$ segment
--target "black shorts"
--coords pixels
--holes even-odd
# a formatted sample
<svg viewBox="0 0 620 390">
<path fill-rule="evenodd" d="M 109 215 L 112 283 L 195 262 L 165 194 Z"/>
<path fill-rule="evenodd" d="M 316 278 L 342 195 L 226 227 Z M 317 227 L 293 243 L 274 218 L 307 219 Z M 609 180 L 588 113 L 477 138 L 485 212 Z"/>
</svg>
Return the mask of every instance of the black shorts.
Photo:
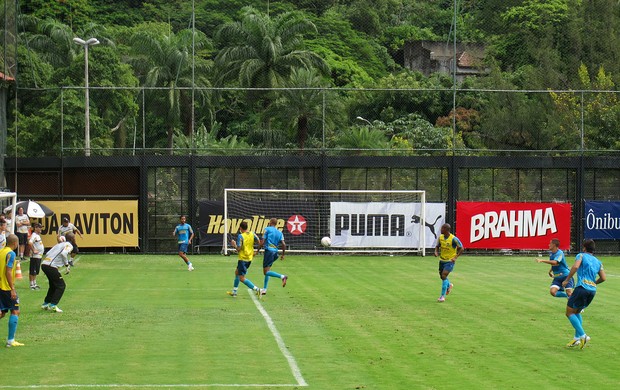
<svg viewBox="0 0 620 390">
<path fill-rule="evenodd" d="M 29 275 L 35 276 L 39 274 L 42 260 L 41 258 L 35 258 L 31 257 L 30 259 L 29 270 Z"/>
<path fill-rule="evenodd" d="M 4 312 L 8 312 L 10 310 L 19 310 L 19 298 L 18 296 L 15 300 L 11 299 L 11 291 L 1 290 L 0 291 L 0 311 Z"/>
<path fill-rule="evenodd" d="M 18 238 L 20 247 L 22 245 L 26 245 L 28 240 L 28 233 L 22 233 L 16 232 L 18 233 L 15 233 Z"/>
</svg>

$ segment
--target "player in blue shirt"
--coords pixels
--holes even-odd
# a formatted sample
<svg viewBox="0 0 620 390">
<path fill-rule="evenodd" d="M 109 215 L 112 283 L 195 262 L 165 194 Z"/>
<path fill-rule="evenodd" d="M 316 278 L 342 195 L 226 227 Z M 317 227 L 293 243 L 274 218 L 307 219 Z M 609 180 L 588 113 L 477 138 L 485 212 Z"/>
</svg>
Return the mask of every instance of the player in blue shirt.
<svg viewBox="0 0 620 390">
<path fill-rule="evenodd" d="M 578 278 L 576 287 L 568 300 L 566 310 L 566 316 L 575 330 L 575 335 L 572 341 L 566 346 L 573 347 L 579 345 L 582 349 L 590 339 L 583 328 L 583 321 L 581 313 L 592 302 L 597 290 L 597 285 L 604 282 L 606 278 L 602 263 L 593 254 L 596 245 L 592 239 L 586 239 L 583 243 L 583 252 L 578 254 L 574 263 L 566 279 L 562 284 L 565 288 L 573 276 L 576 272 Z"/>
<path fill-rule="evenodd" d="M 569 297 L 572 293 L 574 284 L 572 278 L 568 282 L 565 289 L 562 284 L 570 272 L 566 262 L 565 256 L 563 251 L 559 249 L 560 243 L 559 239 L 555 238 L 550 241 L 549 246 L 550 253 L 549 260 L 539 259 L 535 259 L 539 263 L 543 263 L 550 264 L 549 276 L 553 278 L 550 288 L 550 294 L 555 297 Z"/>
<path fill-rule="evenodd" d="M 280 274 L 271 270 L 272 265 L 278 258 L 278 250 L 281 246 L 282 250 L 281 259 L 284 260 L 286 246 L 282 232 L 276 228 L 277 222 L 277 218 L 271 218 L 268 226 L 265 228 L 261 245 L 264 249 L 263 267 L 264 279 L 264 286 L 262 291 L 262 295 L 266 294 L 269 280 L 270 277 L 280 278 L 282 282 L 282 287 L 285 287 L 289 276 Z"/>
<path fill-rule="evenodd" d="M 188 267 L 188 271 L 192 271 L 195 269 L 187 256 L 187 252 L 188 248 L 192 241 L 194 234 L 192 227 L 186 223 L 186 216 L 182 215 L 180 218 L 180 223 L 178 224 L 173 232 L 173 236 L 177 237 L 178 249 L 178 254 L 184 261 Z"/>
</svg>

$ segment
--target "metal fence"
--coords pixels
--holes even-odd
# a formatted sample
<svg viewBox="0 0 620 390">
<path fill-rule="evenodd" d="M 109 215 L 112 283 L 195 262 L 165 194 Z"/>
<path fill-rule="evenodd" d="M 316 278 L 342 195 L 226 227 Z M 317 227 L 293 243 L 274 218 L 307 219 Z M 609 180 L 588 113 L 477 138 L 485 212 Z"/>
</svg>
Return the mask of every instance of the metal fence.
<svg viewBox="0 0 620 390">
<path fill-rule="evenodd" d="M 456 200 L 531 202 L 570 202 L 573 208 L 572 247 L 576 249 L 582 238 L 583 202 L 587 200 L 617 200 L 620 186 L 620 156 L 505 156 L 483 157 L 459 156 L 372 156 L 294 155 L 281 153 L 272 156 L 139 156 L 42 158 L 6 160 L 9 179 L 15 181 L 21 198 L 48 199 L 137 199 L 139 206 L 140 232 L 140 252 L 172 252 L 175 244 L 170 238 L 171 227 L 175 225 L 180 214 L 188 214 L 190 224 L 198 225 L 198 201 L 223 199 L 224 188 L 364 190 L 382 190 L 417 189 L 426 190 L 428 202 L 444 202 L 448 205 L 446 220 L 454 224 Z M 601 251 L 615 251 L 619 250 L 617 241 L 603 241 L 598 245 Z"/>
</svg>

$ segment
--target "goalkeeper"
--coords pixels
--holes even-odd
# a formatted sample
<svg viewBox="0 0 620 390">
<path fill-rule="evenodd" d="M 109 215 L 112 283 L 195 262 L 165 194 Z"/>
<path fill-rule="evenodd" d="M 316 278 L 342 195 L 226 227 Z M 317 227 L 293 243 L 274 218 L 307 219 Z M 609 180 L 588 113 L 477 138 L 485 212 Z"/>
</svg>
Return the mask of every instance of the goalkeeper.
<svg viewBox="0 0 620 390">
<path fill-rule="evenodd" d="M 69 256 L 73 249 L 73 245 L 75 242 L 75 235 L 72 233 L 67 233 L 60 242 L 51 248 L 43 258 L 41 267 L 49 282 L 49 288 L 46 296 L 44 302 L 41 307 L 42 309 L 60 313 L 62 310 L 57 306 L 64 293 L 66 288 L 66 284 L 59 270 L 60 267 L 65 266 L 67 267 L 65 274 L 69 272 L 70 268 L 69 263 Z"/>
<path fill-rule="evenodd" d="M 232 291 L 227 291 L 227 294 L 233 297 L 237 296 L 238 287 L 240 282 L 244 283 L 248 288 L 252 289 L 259 299 L 261 298 L 260 289 L 253 284 L 250 280 L 245 277 L 255 255 L 258 251 L 255 252 L 254 248 L 254 244 L 259 243 L 259 239 L 255 233 L 248 231 L 248 225 L 246 221 L 240 222 L 240 233 L 238 234 L 237 241 L 233 240 L 230 241 L 232 247 L 238 251 L 238 262 L 235 271 L 235 277 Z"/>
</svg>

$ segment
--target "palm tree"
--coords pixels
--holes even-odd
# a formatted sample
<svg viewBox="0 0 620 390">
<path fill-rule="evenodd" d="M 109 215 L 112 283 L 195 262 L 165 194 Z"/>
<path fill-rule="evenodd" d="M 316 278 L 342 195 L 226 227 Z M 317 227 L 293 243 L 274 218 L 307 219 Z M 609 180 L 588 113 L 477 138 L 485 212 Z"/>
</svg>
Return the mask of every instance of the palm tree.
<svg viewBox="0 0 620 390">
<path fill-rule="evenodd" d="M 286 12 L 273 18 L 251 7 L 243 7 L 242 12 L 242 20 L 225 24 L 221 27 L 216 36 L 217 40 L 224 46 L 218 53 L 215 59 L 216 66 L 219 70 L 221 81 L 235 79 L 241 87 L 260 89 L 268 89 L 282 86 L 295 68 L 317 68 L 326 73 L 328 69 L 326 62 L 314 52 L 303 49 L 303 35 L 317 32 L 316 26 L 297 12 Z M 272 101 L 268 97 L 262 97 L 263 108 L 267 108 Z M 268 91 L 258 91 L 262 95 L 270 95 Z M 250 93 L 249 98 L 255 97 Z"/>
<path fill-rule="evenodd" d="M 283 123 L 288 123 L 295 130 L 297 145 L 303 151 L 306 142 L 310 135 L 311 129 L 321 128 L 324 119 L 327 124 L 331 124 L 335 113 L 339 112 L 340 106 L 336 100 L 332 98 L 333 94 L 327 92 L 328 85 L 317 73 L 315 69 L 296 68 L 291 71 L 290 77 L 285 83 L 285 89 L 281 90 L 278 98 L 267 114 L 283 119 Z"/>
<path fill-rule="evenodd" d="M 134 55 L 130 61 L 136 70 L 143 85 L 147 87 L 167 87 L 166 109 L 167 137 L 167 147 L 172 150 L 175 127 L 180 125 L 182 117 L 182 102 L 192 103 L 189 95 L 191 91 L 188 87 L 202 87 L 210 85 L 206 78 L 208 67 L 205 61 L 196 62 L 195 77 L 192 81 L 191 66 L 192 41 L 194 41 L 194 49 L 199 50 L 206 47 L 209 43 L 205 34 L 199 31 L 195 31 L 195 36 L 191 29 L 182 30 L 176 34 L 169 30 L 167 33 L 160 33 L 155 29 L 143 28 L 131 36 L 131 42 Z M 199 89 L 194 91 L 204 96 L 204 90 Z M 190 133 L 186 123 L 185 133 Z"/>
</svg>

